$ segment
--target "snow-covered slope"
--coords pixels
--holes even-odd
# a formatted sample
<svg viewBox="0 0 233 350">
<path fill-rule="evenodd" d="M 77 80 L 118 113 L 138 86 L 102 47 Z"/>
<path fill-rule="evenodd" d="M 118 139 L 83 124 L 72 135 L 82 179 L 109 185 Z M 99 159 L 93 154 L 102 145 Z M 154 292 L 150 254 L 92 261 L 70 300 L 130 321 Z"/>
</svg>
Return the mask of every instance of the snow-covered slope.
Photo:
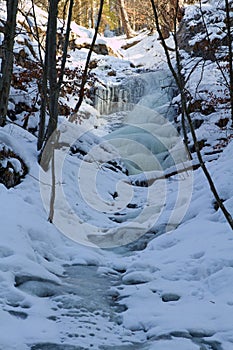
<svg viewBox="0 0 233 350">
<path fill-rule="evenodd" d="M 179 349 L 197 349 L 206 346 L 221 346 L 225 350 L 231 349 L 232 329 L 231 325 L 232 313 L 232 248 L 233 241 L 232 234 L 220 212 L 216 210 L 214 203 L 205 180 L 201 172 L 196 170 L 192 200 L 182 225 L 177 228 L 152 240 L 142 252 L 120 253 L 109 252 L 84 246 L 70 241 L 57 230 L 55 226 L 47 222 L 47 217 L 42 205 L 39 189 L 38 165 L 36 165 L 35 138 L 20 128 L 9 126 L 1 130 L 1 140 L 18 150 L 19 155 L 24 159 L 30 170 L 24 181 L 15 188 L 8 190 L 1 186 L 1 290 L 1 349 L 29 349 L 31 344 L 42 343 L 83 345 L 88 350 L 90 338 L 87 333 L 88 329 L 84 328 L 85 337 L 81 340 L 70 336 L 78 332 L 71 328 L 71 324 L 54 309 L 54 295 L 58 294 L 63 282 L 61 276 L 64 270 L 63 264 L 94 264 L 102 266 L 100 273 L 110 274 L 114 272 L 122 281 L 119 287 L 113 287 L 111 293 L 119 303 L 127 306 L 128 310 L 123 313 L 123 326 L 130 330 L 128 334 L 110 323 L 112 330 L 108 333 L 107 340 L 103 340 L 101 331 L 92 330 L 97 338 L 96 344 L 105 345 L 108 350 L 115 343 L 116 348 L 125 342 L 129 346 L 130 342 L 141 342 L 141 348 L 152 349 L 168 349 L 176 345 Z M 216 163 L 210 163 L 210 169 L 229 211 L 232 211 L 233 204 L 231 160 L 232 145 L 230 144 Z M 84 307 L 83 314 L 103 332 L 105 328 L 99 325 L 105 321 L 105 317 L 94 320 L 94 314 L 86 312 Z M 170 201 L 174 191 L 174 179 L 168 182 L 168 189 Z M 138 206 L 144 195 L 139 193 L 133 198 Z M 67 308 L 67 301 L 65 296 L 60 295 L 61 305 Z M 91 279 L 84 288 L 95 288 Z M 166 209 L 162 217 L 164 221 L 170 208 Z M 71 190 L 68 196 L 78 199 Z M 100 210 L 98 222 L 103 224 Z M 104 195 L 104 188 L 100 187 L 101 194 Z M 80 321 L 77 325 L 82 326 L 84 321 Z M 63 325 L 63 331 L 59 326 L 61 321 Z M 127 270 L 123 274 L 116 271 Z M 120 338 L 113 338 L 120 333 Z"/>
<path fill-rule="evenodd" d="M 147 71 L 146 87 L 147 92 L 137 108 L 129 113 L 118 111 L 111 116 L 100 118 L 94 108 L 85 103 L 79 121 L 81 126 L 70 125 L 60 116 L 62 136 L 67 141 L 66 127 L 72 147 L 64 148 L 56 160 L 57 191 L 54 225 L 47 222 L 50 190 L 50 172 L 44 174 L 37 164 L 36 137 L 19 126 L 10 123 L 0 130 L 0 142 L 8 146 L 23 159 L 28 168 L 28 173 L 19 185 L 9 190 L 0 184 L 0 305 L 0 350 L 74 350 L 81 349 L 134 350 L 138 349 L 153 350 L 231 350 L 233 341 L 232 318 L 233 296 L 233 235 L 213 198 L 201 170 L 187 171 L 164 180 L 161 163 L 165 159 L 154 151 L 151 157 L 160 168 L 128 177 L 120 150 L 122 142 L 115 145 L 107 141 L 109 132 L 115 129 L 111 136 L 129 138 L 128 130 L 118 128 L 124 123 L 141 127 L 140 144 L 149 147 L 154 144 L 145 139 L 146 131 L 161 141 L 169 150 L 175 164 L 166 159 L 172 173 L 178 163 L 184 165 L 185 156 L 180 160 L 179 139 L 168 119 L 157 114 L 163 112 L 168 96 L 161 98 L 155 105 L 151 92 L 164 87 L 164 80 L 160 77 L 166 66 L 162 50 L 156 35 L 149 36 L 143 31 L 135 40 L 140 42 L 126 50 L 121 48 L 126 38 L 108 38 L 104 39 L 122 58 L 99 55 L 92 55 L 97 64 L 93 69 L 99 84 L 115 84 L 139 75 L 146 69 L 153 70 L 153 74 Z M 230 142 L 219 158 L 207 164 L 220 194 L 229 211 L 233 214 L 232 161 L 233 146 Z M 210 119 L 195 111 L 194 119 L 205 120 L 198 133 L 200 139 L 204 137 L 214 146 L 219 127 L 213 124 L 222 118 L 222 108 L 216 108 Z M 214 84 L 220 78 L 214 63 L 208 62 L 209 73 L 203 75 L 202 88 L 217 90 Z M 86 56 L 86 49 L 71 51 L 70 66 L 82 65 Z M 79 41 L 86 41 L 91 34 L 87 30 L 74 26 L 73 31 L 83 36 Z M 199 68 L 190 80 L 190 89 L 199 80 Z M 140 167 L 145 170 L 143 157 L 148 154 L 142 151 Z M 137 147 L 131 149 L 131 161 L 139 162 L 133 157 Z M 189 64 L 189 55 L 184 53 L 184 61 Z M 70 100 L 70 108 L 76 101 L 74 95 Z M 138 182 L 149 187 L 133 186 Z M 155 108 L 158 118 L 154 124 Z M 66 159 L 61 164 L 60 155 Z M 17 120 L 24 117 L 24 110 Z M 220 132 L 229 133 L 227 128 Z"/>
<path fill-rule="evenodd" d="M 232 258 L 233 240 L 232 231 L 226 223 L 220 211 L 216 209 L 206 181 L 200 170 L 195 172 L 195 176 L 192 200 L 183 223 L 175 230 L 158 237 L 150 242 L 146 249 L 122 261 L 115 263 L 125 267 L 126 271 L 123 275 L 121 288 L 117 289 L 120 299 L 120 303 L 126 304 L 129 309 L 123 313 L 124 325 L 132 330 L 143 330 L 147 333 L 148 349 L 222 349 L 227 350 L 232 348 L 232 299 L 233 279 Z M 228 210 L 232 212 L 233 208 L 232 187 L 232 144 L 230 144 L 216 163 L 210 163 L 209 168 Z"/>
</svg>

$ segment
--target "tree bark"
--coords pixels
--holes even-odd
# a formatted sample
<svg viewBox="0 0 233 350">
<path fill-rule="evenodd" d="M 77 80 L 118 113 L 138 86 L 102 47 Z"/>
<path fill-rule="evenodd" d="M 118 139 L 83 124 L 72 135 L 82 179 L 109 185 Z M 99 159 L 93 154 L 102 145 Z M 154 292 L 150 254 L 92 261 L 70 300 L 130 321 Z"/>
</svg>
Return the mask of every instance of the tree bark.
<svg viewBox="0 0 233 350">
<path fill-rule="evenodd" d="M 92 41 L 91 46 L 88 53 L 85 65 L 84 71 L 82 75 L 82 79 L 81 84 L 79 95 L 79 99 L 75 107 L 73 115 L 69 118 L 69 121 L 72 122 L 76 119 L 76 115 L 83 101 L 85 93 L 85 86 L 87 81 L 88 75 L 88 70 L 91 57 L 94 47 L 97 37 L 100 24 L 103 10 L 104 0 L 100 0 L 99 10 L 98 14 L 97 23 L 95 28 L 95 32 Z"/>
<path fill-rule="evenodd" d="M 0 83 L 0 126 L 4 126 L 6 120 L 10 88 L 13 70 L 13 62 L 14 58 L 13 53 L 14 42 L 16 27 L 16 19 L 18 7 L 18 0 L 7 0 L 7 19 L 4 30 L 4 38 L 1 50 L 2 50 L 1 76 Z"/>
<path fill-rule="evenodd" d="M 122 21 L 123 29 L 127 37 L 127 38 L 131 38 L 135 36 L 135 33 L 131 27 L 129 19 L 125 6 L 124 0 L 118 0 L 118 3 L 120 11 Z"/>
<path fill-rule="evenodd" d="M 65 37 L 61 62 L 60 74 L 58 78 L 56 56 L 57 42 L 56 38 L 57 24 L 57 16 L 56 18 L 59 0 L 52 0 L 50 4 L 47 33 L 46 42 L 46 47 L 42 88 L 43 96 L 42 94 L 41 115 L 39 133 L 38 144 L 38 148 L 41 152 L 39 157 L 39 161 L 44 169 L 47 169 L 51 158 L 49 151 L 46 151 L 47 154 L 43 154 L 47 142 L 54 142 L 51 137 L 57 128 L 59 103 L 59 95 L 64 75 L 68 49 L 73 7 L 74 3 L 74 0 L 70 0 L 68 14 Z M 49 115 L 49 120 L 46 132 L 45 131 L 45 123 L 46 105 L 48 105 Z"/>
<path fill-rule="evenodd" d="M 56 33 L 57 35 L 57 26 L 58 4 L 59 0 L 50 0 L 49 5 L 49 12 L 47 29 L 46 40 L 45 58 L 43 74 L 42 91 L 42 101 L 40 115 L 39 136 L 38 143 L 38 147 L 41 151 L 39 158 L 39 162 L 41 161 L 41 157 L 45 146 L 50 137 L 56 129 L 57 125 L 58 115 L 58 102 L 59 92 L 57 78 L 56 54 L 57 46 Z M 51 154 L 43 154 L 43 161 L 41 164 L 44 169 L 47 169 L 49 162 L 51 158 Z M 44 129 L 45 125 L 46 105 L 48 104 L 49 116 L 49 120 L 46 132 L 46 134 Z"/>
<path fill-rule="evenodd" d="M 95 28 L 95 19 L 96 15 L 95 2 L 94 0 L 91 1 L 90 16 L 91 28 Z"/>
<path fill-rule="evenodd" d="M 58 4 L 59 0 L 50 0 L 49 18 L 48 33 L 48 69 L 49 91 L 49 112 L 50 116 L 48 125 L 46 138 L 49 139 L 49 138 L 55 130 L 57 126 L 58 112 L 58 98 L 59 90 L 58 92 L 57 73 L 56 58 L 57 42 L 56 38 L 57 30 L 57 26 Z"/>
<path fill-rule="evenodd" d="M 38 131 L 37 149 L 41 151 L 43 144 L 45 136 L 45 128 L 46 118 L 47 98 L 48 98 L 47 93 L 48 93 L 47 89 L 48 69 L 48 31 L 46 37 L 45 53 L 44 62 L 42 62 L 42 65 L 43 71 L 41 83 L 39 83 L 39 87 L 41 99 L 40 113 Z"/>
<path fill-rule="evenodd" d="M 233 55 L 232 51 L 233 47 L 232 32 L 232 27 L 231 22 L 232 24 L 232 18 L 230 14 L 231 10 L 230 4 L 228 0 L 225 0 L 226 14 L 227 37 L 228 42 L 229 68 L 229 88 L 230 96 L 231 116 L 231 127 L 233 127 Z"/>
</svg>

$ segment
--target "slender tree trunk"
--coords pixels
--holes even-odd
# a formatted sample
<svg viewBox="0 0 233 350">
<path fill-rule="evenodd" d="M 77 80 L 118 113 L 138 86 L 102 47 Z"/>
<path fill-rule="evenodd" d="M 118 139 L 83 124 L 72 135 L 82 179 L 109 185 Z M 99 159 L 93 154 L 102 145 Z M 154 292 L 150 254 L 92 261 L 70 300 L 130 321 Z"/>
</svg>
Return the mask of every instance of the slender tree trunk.
<svg viewBox="0 0 233 350">
<path fill-rule="evenodd" d="M 40 112 L 38 130 L 37 149 L 38 151 L 41 150 L 41 149 L 43 145 L 45 134 L 46 111 L 47 105 L 47 67 L 48 66 L 44 65 L 43 70 L 43 75 L 41 85 L 39 86 L 39 90 L 41 98 Z"/>
<path fill-rule="evenodd" d="M 104 0 L 100 0 L 99 10 L 98 14 L 97 23 L 95 28 L 95 32 L 92 41 L 91 46 L 88 53 L 85 66 L 84 71 L 82 75 L 82 79 L 81 84 L 79 95 L 79 99 L 75 107 L 73 115 L 69 118 L 69 121 L 73 122 L 76 118 L 76 115 L 83 101 L 85 93 L 85 86 L 87 81 L 88 75 L 88 69 L 91 57 L 93 50 L 97 37 L 100 24 L 103 10 Z"/>
<path fill-rule="evenodd" d="M 91 10 L 90 8 L 91 14 L 90 14 L 91 16 L 91 28 L 95 28 L 95 19 L 96 13 L 95 4 L 95 0 L 92 0 L 91 3 Z"/>
<path fill-rule="evenodd" d="M 177 33 L 177 17 L 178 19 L 180 9 L 179 4 L 179 0 L 176 0 L 176 3 L 172 4 L 174 5 L 174 11 L 173 26 L 172 30 L 174 34 L 173 36 L 175 45 L 175 51 L 177 66 L 177 76 L 179 80 L 180 89 L 184 87 L 185 83 L 182 74 L 182 68 L 179 51 L 179 47 L 178 45 L 176 33 Z M 189 150 L 189 142 L 187 134 L 186 122 L 185 113 L 184 109 L 182 107 L 181 119 L 181 123 L 183 135 L 183 140 L 190 157 L 191 160 L 192 158 L 191 153 Z"/>
<path fill-rule="evenodd" d="M 135 0 L 133 0 L 133 30 L 136 31 L 136 7 Z"/>
<path fill-rule="evenodd" d="M 44 151 L 46 144 L 54 133 L 57 127 L 58 117 L 59 95 L 64 75 L 67 56 L 72 15 L 74 0 L 70 0 L 68 14 L 65 37 L 59 78 L 57 74 L 56 54 L 57 42 L 56 38 L 57 24 L 57 12 L 59 0 L 52 0 L 50 4 L 46 42 L 46 48 L 44 70 L 43 89 L 44 87 L 45 97 L 42 101 L 43 103 L 42 107 L 46 107 L 46 101 L 48 101 L 49 116 L 49 120 L 46 132 L 44 132 L 45 120 L 45 114 L 46 110 L 42 109 L 43 118 L 40 122 L 43 129 L 41 132 L 42 139 L 40 141 L 40 146 L 41 152 L 39 157 L 39 161 L 44 169 L 47 169 L 52 155 L 48 151 L 44 155 Z M 47 90 L 47 80 L 49 84 L 49 88 Z M 52 138 L 50 141 L 53 142 Z"/>
<path fill-rule="evenodd" d="M 88 29 L 89 25 L 89 5 L 90 5 L 88 1 L 85 1 L 84 7 L 85 21 L 85 25 Z"/>
<path fill-rule="evenodd" d="M 127 37 L 127 38 L 131 38 L 135 36 L 135 34 L 132 28 L 131 27 L 129 19 L 125 6 L 124 0 L 118 0 L 118 3 L 120 11 L 122 22 L 123 28 L 125 33 Z"/>
<path fill-rule="evenodd" d="M 38 141 L 37 146 L 38 150 L 42 149 L 45 138 L 48 139 L 56 128 L 57 124 L 58 111 L 58 107 L 56 101 L 57 99 L 58 101 L 57 83 L 56 53 L 57 45 L 56 41 L 57 25 L 58 4 L 59 0 L 50 0 L 49 5 L 49 12 L 46 39 L 45 55 L 43 67 L 43 72 L 41 88 L 41 101 L 40 116 L 38 137 Z M 45 134 L 46 109 L 48 103 L 50 117 L 46 135 Z M 48 95 L 48 80 L 49 82 L 49 98 Z"/>
<path fill-rule="evenodd" d="M 54 214 L 55 208 L 56 190 L 56 181 L 55 162 L 55 151 L 56 145 L 55 143 L 51 145 L 51 185 L 50 202 L 50 206 L 48 220 L 51 223 L 53 223 Z"/>
<path fill-rule="evenodd" d="M 76 5 L 76 9 L 77 13 L 76 18 L 76 22 L 78 25 L 82 25 L 81 16 L 81 0 L 77 0 L 75 1 Z"/>
<path fill-rule="evenodd" d="M 46 116 L 47 100 L 48 96 L 47 95 L 48 91 L 47 87 L 48 71 L 48 45 L 49 47 L 48 40 L 48 31 L 46 37 L 45 54 L 44 61 L 42 64 L 43 71 L 41 83 L 39 83 L 39 85 L 41 100 L 40 112 L 39 123 L 38 136 L 37 145 L 37 149 L 41 151 L 43 144 L 45 136 L 45 130 Z"/>
<path fill-rule="evenodd" d="M 74 0 L 70 0 L 68 14 L 66 30 L 64 43 L 63 50 L 61 66 L 59 79 L 58 84 L 60 90 L 63 80 L 65 70 L 65 66 L 67 58 L 67 55 L 69 43 L 69 39 L 71 28 L 72 14 L 73 12 Z"/>
<path fill-rule="evenodd" d="M 50 139 L 49 138 L 55 130 L 57 126 L 58 114 L 58 102 L 59 92 L 57 80 L 56 52 L 57 48 L 57 39 L 56 41 L 57 26 L 58 4 L 59 0 L 50 0 L 49 18 L 48 21 L 49 25 L 48 26 L 48 69 L 49 91 L 49 115 L 50 113 L 49 121 L 47 129 L 46 139 Z"/>
<path fill-rule="evenodd" d="M 233 47 L 232 30 L 232 26 L 231 24 L 233 20 L 230 14 L 231 10 L 229 1 L 227 0 L 225 0 L 226 14 L 226 19 L 228 47 L 229 63 L 229 85 L 230 95 L 231 115 L 231 125 L 233 128 L 233 55 L 232 51 Z"/>
<path fill-rule="evenodd" d="M 1 68 L 0 91 L 0 126 L 4 125 L 6 121 L 7 112 L 11 81 L 12 77 L 13 69 L 13 62 L 14 58 L 13 53 L 14 40 L 16 28 L 16 19 L 18 7 L 18 0 L 7 0 L 6 4 L 7 6 L 7 19 L 4 30 L 4 38 L 2 46 L 2 61 Z"/>
</svg>

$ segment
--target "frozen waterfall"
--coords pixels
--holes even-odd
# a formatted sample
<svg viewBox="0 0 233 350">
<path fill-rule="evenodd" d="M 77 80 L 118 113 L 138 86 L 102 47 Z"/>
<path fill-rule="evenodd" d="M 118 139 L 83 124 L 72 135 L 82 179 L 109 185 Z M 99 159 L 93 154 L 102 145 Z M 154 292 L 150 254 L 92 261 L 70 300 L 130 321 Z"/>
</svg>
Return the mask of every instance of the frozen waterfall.
<svg viewBox="0 0 233 350">
<path fill-rule="evenodd" d="M 94 106 L 102 115 L 107 114 L 107 115 L 115 112 L 128 110 L 130 104 L 142 103 L 148 107 L 151 108 L 168 102 L 173 93 L 172 80 L 168 73 L 163 70 L 157 70 L 159 71 L 142 72 L 130 75 L 128 77 L 116 82 L 108 82 L 104 85 L 99 84 L 95 87 Z M 161 90 L 159 95 L 163 95 L 163 98 L 156 101 L 155 93 L 156 94 Z M 153 98 L 149 97 L 153 95 Z M 151 99 L 151 102 L 147 99 Z"/>
<path fill-rule="evenodd" d="M 130 77 L 129 79 L 124 79 L 120 82 L 112 83 L 104 85 L 106 86 L 99 85 L 96 87 L 94 103 L 95 108 L 102 114 L 108 114 L 113 113 L 119 111 L 123 111 L 127 109 L 127 104 L 131 103 L 135 104 L 139 102 L 145 91 L 145 81 L 139 76 L 134 77 Z"/>
<path fill-rule="evenodd" d="M 127 111 L 122 123 L 121 127 L 111 133 L 104 138 L 112 144 L 119 153 L 119 158 L 123 159 L 125 165 L 130 175 L 157 170 L 162 171 L 167 168 L 186 161 L 188 158 L 181 139 L 177 131 L 172 122 L 175 114 L 175 111 L 170 102 L 173 95 L 173 80 L 166 70 L 160 70 L 153 72 L 147 72 L 131 76 L 117 85 L 110 85 L 105 88 L 98 89 L 98 93 L 96 97 L 96 106 L 102 114 L 113 114 L 114 112 Z"/>
</svg>

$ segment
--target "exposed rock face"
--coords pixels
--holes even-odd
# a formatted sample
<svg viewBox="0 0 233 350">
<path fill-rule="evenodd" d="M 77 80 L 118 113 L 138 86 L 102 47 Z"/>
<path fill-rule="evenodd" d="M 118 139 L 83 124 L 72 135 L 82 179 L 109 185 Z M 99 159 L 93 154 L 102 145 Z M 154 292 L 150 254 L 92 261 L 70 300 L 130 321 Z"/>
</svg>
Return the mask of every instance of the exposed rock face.
<svg viewBox="0 0 233 350">
<path fill-rule="evenodd" d="M 115 52 L 105 43 L 99 43 L 97 42 L 94 46 L 94 47 L 93 51 L 97 54 L 102 55 L 108 55 L 116 57 L 120 56 Z M 74 50 L 75 49 L 80 49 L 84 48 L 89 50 L 91 45 L 89 42 L 86 42 L 80 43 L 76 40 L 74 40 L 70 42 L 70 48 Z"/>
<path fill-rule="evenodd" d="M 203 23 L 198 23 L 198 24 L 190 27 L 189 23 L 185 20 L 183 20 L 179 28 L 178 34 L 177 36 L 179 48 L 184 50 L 189 53 L 195 56 L 201 57 L 214 61 L 215 59 L 215 53 L 216 49 L 220 44 L 220 40 L 215 39 L 211 42 L 209 41 L 204 32 L 205 30 Z M 198 40 L 193 43 L 192 42 L 196 34 L 200 33 L 203 35 L 203 39 Z"/>
<path fill-rule="evenodd" d="M 216 8 L 206 7 L 199 8 L 201 7 L 197 6 L 192 6 L 192 19 L 189 13 L 189 8 L 186 9 L 186 14 L 182 20 L 180 24 L 179 29 L 177 35 L 177 39 L 179 48 L 184 50 L 194 56 L 202 57 L 207 60 L 216 61 L 216 52 L 220 46 L 224 46 L 227 45 L 227 41 L 226 26 L 224 22 L 225 18 L 225 13 L 224 9 L 219 9 L 217 14 L 216 12 Z"/>
</svg>

